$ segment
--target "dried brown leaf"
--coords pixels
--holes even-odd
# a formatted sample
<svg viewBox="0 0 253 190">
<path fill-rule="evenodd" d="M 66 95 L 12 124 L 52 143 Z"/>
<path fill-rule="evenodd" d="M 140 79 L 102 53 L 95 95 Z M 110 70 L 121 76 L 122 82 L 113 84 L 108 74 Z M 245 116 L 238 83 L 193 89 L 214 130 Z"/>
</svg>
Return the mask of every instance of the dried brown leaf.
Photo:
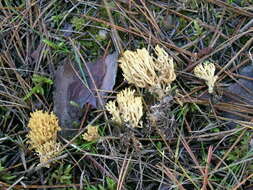
<svg viewBox="0 0 253 190">
<path fill-rule="evenodd" d="M 82 114 L 82 107 L 86 104 L 90 104 L 93 108 L 97 108 L 104 104 L 103 96 L 105 96 L 107 91 L 112 90 L 114 85 L 117 71 L 117 59 L 118 55 L 114 53 L 102 58 L 98 59 L 95 63 L 87 63 L 87 70 L 83 65 L 83 70 L 85 74 L 87 83 L 83 80 L 78 69 L 75 69 L 75 64 L 69 60 L 65 60 L 63 65 L 58 68 L 55 75 L 54 107 L 54 111 L 57 115 L 60 121 L 61 126 L 65 130 L 64 134 L 69 135 L 73 133 L 69 130 L 74 130 L 73 122 L 78 122 Z M 67 129 L 69 132 L 66 132 Z M 90 77 L 89 72 L 91 75 Z"/>
</svg>

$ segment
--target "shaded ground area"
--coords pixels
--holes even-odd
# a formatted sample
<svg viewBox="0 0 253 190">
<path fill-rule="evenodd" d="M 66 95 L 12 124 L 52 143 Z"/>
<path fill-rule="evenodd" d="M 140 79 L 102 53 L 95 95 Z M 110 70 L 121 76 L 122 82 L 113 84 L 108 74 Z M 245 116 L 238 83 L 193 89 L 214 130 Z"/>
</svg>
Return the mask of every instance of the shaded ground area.
<svg viewBox="0 0 253 190">
<path fill-rule="evenodd" d="M 253 189 L 253 158 L 252 119 L 253 109 L 252 105 L 253 53 L 253 0 L 176 0 L 166 1 L 124 0 L 112 1 L 44 0 L 40 1 L 28 0 L 1 0 L 0 5 L 0 189 L 76 189 L 99 190 L 134 189 L 158 189 L 162 190 L 177 189 L 227 190 L 234 189 L 248 190 Z M 98 107 L 86 104 L 81 108 L 71 102 L 78 110 L 79 122 L 70 121 L 75 127 L 72 136 L 59 135 L 59 141 L 63 147 L 60 155 L 55 158 L 48 169 L 39 166 L 39 157 L 29 147 L 27 136 L 30 113 L 36 110 L 52 111 L 57 101 L 53 98 L 56 82 L 55 77 L 57 69 L 68 63 L 77 69 L 96 62 L 99 58 L 115 52 L 121 56 L 125 50 L 134 50 L 145 47 L 152 55 L 156 44 L 163 48 L 173 58 L 177 78 L 171 85 L 170 94 L 160 102 L 145 88 L 137 88 L 125 81 L 121 69 L 118 68 L 114 89 L 100 92 L 104 102 L 108 99 L 113 100 L 118 92 L 128 87 L 135 89 L 137 95 L 141 97 L 144 105 L 143 128 L 132 128 L 127 124 L 119 126 L 111 121 L 111 116 L 105 109 L 102 103 Z M 205 82 L 193 75 L 193 67 L 206 61 L 215 63 L 217 79 L 213 94 L 209 94 Z M 86 142 L 82 136 L 89 125 L 97 126 L 101 138 L 96 141 Z M 152 123 L 151 116 L 160 117 L 158 122 Z M 79 70 L 79 75 L 83 79 L 87 76 Z M 78 99 L 77 103 L 84 104 L 83 100 Z M 63 89 L 69 84 L 62 83 Z M 69 91 L 78 91 L 79 87 Z M 88 76 L 88 80 L 94 80 Z"/>
</svg>

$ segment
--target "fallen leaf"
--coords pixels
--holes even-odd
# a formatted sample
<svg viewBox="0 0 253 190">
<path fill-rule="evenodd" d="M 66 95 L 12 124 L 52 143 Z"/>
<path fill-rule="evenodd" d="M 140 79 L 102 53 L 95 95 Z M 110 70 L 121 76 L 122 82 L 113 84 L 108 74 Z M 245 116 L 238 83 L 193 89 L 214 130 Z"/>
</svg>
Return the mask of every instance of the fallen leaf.
<svg viewBox="0 0 253 190">
<path fill-rule="evenodd" d="M 100 92 L 100 96 L 102 97 L 106 96 L 106 95 L 108 91 L 112 91 L 115 84 L 116 77 L 118 65 L 117 62 L 118 55 L 115 53 L 107 56 L 104 62 L 105 62 L 106 67 L 106 71 L 103 79 L 102 82 L 100 89 L 105 90 Z M 105 102 L 103 102 L 101 103 L 105 104 Z M 103 98 L 102 101 L 104 100 Z"/>
<path fill-rule="evenodd" d="M 234 105 L 238 105 L 245 106 L 249 109 L 252 109 L 253 101 L 252 102 L 253 88 L 253 80 L 248 80 L 243 78 L 239 78 L 236 83 L 233 83 L 226 89 L 224 91 L 223 101 L 228 103 L 232 103 Z M 234 119 L 243 121 L 247 121 L 246 117 L 250 116 L 247 113 L 243 112 L 238 112 L 238 113 L 243 115 L 244 117 L 228 112 L 224 111 L 222 114 L 222 116 L 230 119 Z M 245 67 L 240 71 L 239 70 L 239 74 L 246 77 L 253 78 L 253 66 L 250 65 Z M 228 125 L 231 127 L 235 127 L 236 123 L 232 122 L 231 121 Z M 230 110 L 233 111 L 235 110 Z"/>
<path fill-rule="evenodd" d="M 87 63 L 87 70 L 84 65 L 82 69 L 86 77 L 85 81 L 82 78 L 81 71 L 77 70 L 76 64 L 71 61 L 66 59 L 63 64 L 63 65 L 58 68 L 55 75 L 54 105 L 54 111 L 58 117 L 64 132 L 61 135 L 68 136 L 74 133 L 70 131 L 77 130 L 74 123 L 77 123 L 82 115 L 82 109 L 85 104 L 90 104 L 93 108 L 97 108 L 103 106 L 105 102 L 103 97 L 106 96 L 107 92 L 112 90 L 115 83 L 115 79 L 116 77 L 118 64 L 117 63 L 118 53 L 114 53 L 106 56 L 106 57 L 98 59 L 95 63 Z M 88 76 L 90 72 L 91 76 Z"/>
</svg>

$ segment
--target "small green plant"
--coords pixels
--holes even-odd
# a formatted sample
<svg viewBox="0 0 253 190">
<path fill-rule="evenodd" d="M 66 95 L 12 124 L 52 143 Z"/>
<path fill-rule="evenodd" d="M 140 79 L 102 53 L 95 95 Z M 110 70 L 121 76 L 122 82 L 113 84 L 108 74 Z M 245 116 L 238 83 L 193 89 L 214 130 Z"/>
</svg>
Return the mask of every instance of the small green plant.
<svg viewBox="0 0 253 190">
<path fill-rule="evenodd" d="M 70 164 L 66 166 L 65 166 L 61 164 L 60 167 L 53 172 L 49 180 L 49 184 L 71 184 L 72 182 L 72 173 L 71 175 L 72 166 Z"/>
<path fill-rule="evenodd" d="M 64 17 L 64 15 L 60 14 L 58 15 L 56 15 L 51 17 L 53 22 L 58 25 Z"/>
<path fill-rule="evenodd" d="M 112 179 L 108 177 L 106 177 L 106 184 L 104 186 L 100 184 L 96 185 L 98 186 L 92 185 L 87 185 L 86 190 L 116 190 L 117 188 L 117 183 Z"/>
<path fill-rule="evenodd" d="M 231 4 L 235 1 L 233 0 L 227 0 L 228 3 Z"/>
<path fill-rule="evenodd" d="M 197 20 L 195 20 L 193 21 L 195 33 L 196 36 L 200 36 L 202 34 L 203 30 L 203 29 L 199 24 Z"/>
<path fill-rule="evenodd" d="M 47 45 L 52 48 L 57 52 L 55 53 L 60 53 L 65 54 L 70 52 L 70 51 L 67 47 L 67 46 L 63 41 L 59 42 L 56 43 L 56 42 L 51 41 L 47 39 L 43 39 L 42 42 L 43 42 Z"/>
<path fill-rule="evenodd" d="M 188 113 L 196 113 L 197 109 L 198 110 L 195 104 L 187 103 L 188 104 L 183 104 L 185 105 L 178 110 L 177 111 L 175 114 L 176 116 L 176 120 L 179 121 L 184 121 L 185 117 Z"/>
<path fill-rule="evenodd" d="M 83 139 L 79 140 L 81 141 L 80 144 L 80 148 L 84 150 L 88 151 L 92 153 L 97 153 L 96 148 L 96 143 L 98 142 L 94 141 L 90 142 L 85 141 L 85 143 Z"/>
<path fill-rule="evenodd" d="M 84 18 L 74 17 L 73 18 L 71 21 L 71 22 L 77 31 L 80 31 L 85 25 L 86 20 Z"/>
<path fill-rule="evenodd" d="M 0 181 L 2 181 L 7 183 L 11 183 L 11 181 L 15 178 L 17 177 L 13 175 L 12 175 L 9 173 L 4 171 L 5 169 L 2 165 L 1 161 L 0 164 Z"/>
<path fill-rule="evenodd" d="M 249 149 L 249 144 L 250 140 L 252 137 L 251 138 L 251 134 L 250 132 L 246 132 L 243 136 L 241 140 L 235 149 L 229 153 L 227 160 L 232 161 L 237 161 L 241 159 L 246 156 L 248 155 L 246 154 L 248 154 L 250 150 Z M 235 141 L 237 137 L 236 135 L 235 137 L 230 139 L 230 141 L 231 143 Z"/>
<path fill-rule="evenodd" d="M 48 85 L 52 85 L 53 83 L 54 82 L 50 79 L 46 77 L 35 74 L 34 74 L 32 78 L 32 81 L 34 84 L 35 85 L 30 91 L 23 99 L 26 100 L 32 96 L 32 95 L 37 94 L 44 95 L 45 91 L 44 90 L 43 85 L 47 84 Z"/>
<path fill-rule="evenodd" d="M 106 177 L 107 189 L 110 190 L 114 190 L 118 187 L 117 186 L 116 182 L 112 179 L 108 177 Z"/>
</svg>

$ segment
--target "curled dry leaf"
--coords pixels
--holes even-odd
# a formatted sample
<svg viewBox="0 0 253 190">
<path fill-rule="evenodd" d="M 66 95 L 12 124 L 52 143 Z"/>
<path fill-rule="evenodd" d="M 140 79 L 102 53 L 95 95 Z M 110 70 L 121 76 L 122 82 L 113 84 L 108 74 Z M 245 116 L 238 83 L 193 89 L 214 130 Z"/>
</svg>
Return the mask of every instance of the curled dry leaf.
<svg viewBox="0 0 253 190">
<path fill-rule="evenodd" d="M 62 135 L 69 136 L 74 133 L 70 131 L 75 130 L 74 124 L 79 121 L 82 114 L 82 109 L 85 104 L 90 104 L 94 108 L 98 108 L 99 106 L 103 106 L 104 102 L 105 102 L 102 97 L 106 95 L 106 91 L 111 91 L 114 87 L 117 70 L 117 53 L 113 53 L 99 59 L 93 63 L 87 63 L 88 71 L 83 65 L 83 70 L 86 77 L 87 85 L 83 79 L 82 81 L 82 76 L 76 67 L 74 63 L 69 60 L 65 60 L 62 66 L 57 69 L 55 76 L 54 105 L 54 111 L 58 117 L 60 121 L 61 127 L 64 129 Z M 91 76 L 88 76 L 90 72 Z"/>
</svg>

